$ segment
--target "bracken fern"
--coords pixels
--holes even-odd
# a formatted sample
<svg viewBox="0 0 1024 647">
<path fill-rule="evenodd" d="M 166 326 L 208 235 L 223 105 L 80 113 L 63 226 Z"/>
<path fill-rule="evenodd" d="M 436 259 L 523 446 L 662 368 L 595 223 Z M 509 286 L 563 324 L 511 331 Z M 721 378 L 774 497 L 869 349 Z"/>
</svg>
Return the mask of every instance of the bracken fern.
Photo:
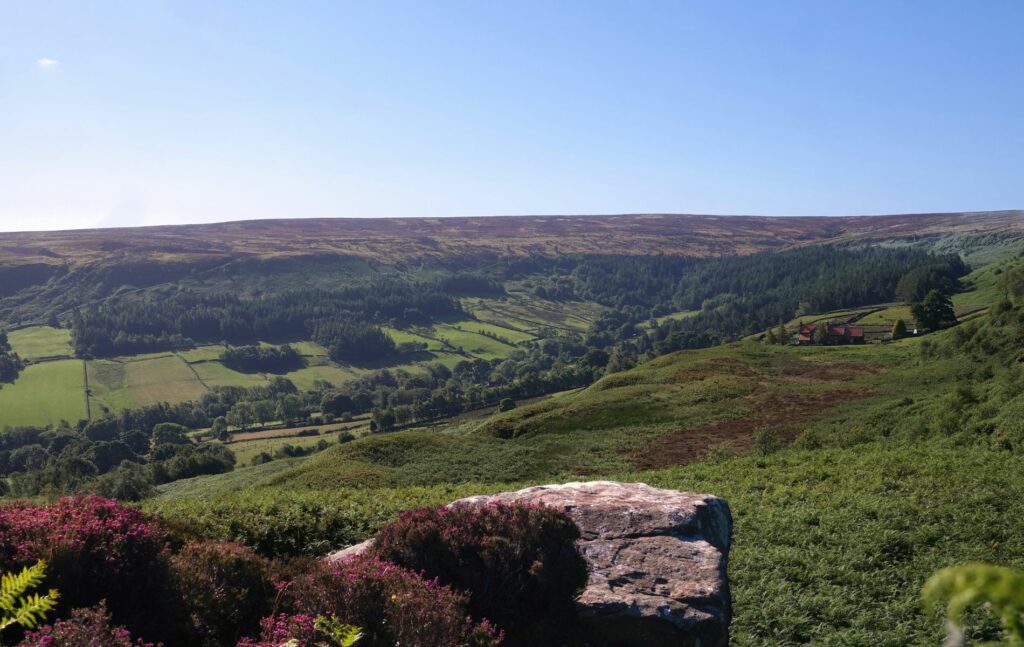
<svg viewBox="0 0 1024 647">
<path fill-rule="evenodd" d="M 33 628 L 43 619 L 46 613 L 54 608 L 59 594 L 54 588 L 41 597 L 38 593 L 28 594 L 26 592 L 42 583 L 46 570 L 46 561 L 38 561 L 35 565 L 23 568 L 21 572 L 4 573 L 0 579 L 0 630 L 16 624 L 26 628 Z"/>
<path fill-rule="evenodd" d="M 939 570 L 925 584 L 922 594 L 926 607 L 933 610 L 941 601 L 946 601 L 946 614 L 950 635 L 947 645 L 963 645 L 963 617 L 966 611 L 972 607 L 985 606 L 1000 618 L 1006 639 L 1005 645 L 1017 647 L 1024 646 L 1024 571 L 978 563 Z"/>
</svg>

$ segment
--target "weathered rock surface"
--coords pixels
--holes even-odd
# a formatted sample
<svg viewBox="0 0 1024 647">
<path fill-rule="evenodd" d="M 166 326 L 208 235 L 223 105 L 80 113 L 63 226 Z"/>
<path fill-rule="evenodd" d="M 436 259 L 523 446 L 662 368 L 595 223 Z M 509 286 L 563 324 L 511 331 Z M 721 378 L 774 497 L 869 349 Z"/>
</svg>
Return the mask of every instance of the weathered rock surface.
<svg viewBox="0 0 1024 647">
<path fill-rule="evenodd" d="M 599 481 L 530 487 L 519 491 L 461 499 L 450 505 L 484 505 L 492 502 L 537 504 L 565 510 L 581 528 L 580 548 L 590 567 L 589 583 L 579 599 L 580 615 L 587 628 L 589 641 L 594 645 L 715 647 L 727 645 L 732 608 L 726 570 L 731 531 L 731 517 L 727 503 L 718 497 L 654 488 L 644 484 Z M 341 559 L 360 553 L 369 547 L 371 540 L 330 556 Z"/>
<path fill-rule="evenodd" d="M 533 487 L 492 496 L 477 496 L 457 501 L 451 505 L 484 504 L 492 502 L 538 504 L 565 510 L 581 529 L 580 549 L 590 565 L 590 580 L 579 600 L 580 612 L 595 643 L 614 645 L 679 645 L 709 647 L 728 644 L 731 602 L 726 571 L 732 519 L 726 502 L 718 497 L 654 488 L 646 485 L 598 481 Z"/>
</svg>

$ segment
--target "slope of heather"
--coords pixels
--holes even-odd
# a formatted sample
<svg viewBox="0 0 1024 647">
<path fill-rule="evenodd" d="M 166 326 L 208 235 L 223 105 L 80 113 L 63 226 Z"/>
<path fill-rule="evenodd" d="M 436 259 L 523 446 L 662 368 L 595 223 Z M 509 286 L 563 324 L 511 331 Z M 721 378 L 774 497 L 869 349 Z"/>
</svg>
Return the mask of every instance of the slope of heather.
<svg viewBox="0 0 1024 647">
<path fill-rule="evenodd" d="M 280 256 L 343 255 L 389 263 L 428 260 L 442 261 L 454 255 L 482 259 L 508 254 L 615 253 L 633 255 L 659 253 L 700 256 L 748 253 L 810 243 L 921 239 L 1024 231 L 1024 211 L 841 217 L 770 217 L 655 214 L 602 216 L 505 216 L 458 218 L 304 219 L 245 221 L 214 224 L 48 232 L 0 233 L 0 266 L 77 266 L 85 264 L 123 264 L 135 259 L 167 263 L 187 260 L 200 266 L 242 257 L 271 258 Z"/>
</svg>

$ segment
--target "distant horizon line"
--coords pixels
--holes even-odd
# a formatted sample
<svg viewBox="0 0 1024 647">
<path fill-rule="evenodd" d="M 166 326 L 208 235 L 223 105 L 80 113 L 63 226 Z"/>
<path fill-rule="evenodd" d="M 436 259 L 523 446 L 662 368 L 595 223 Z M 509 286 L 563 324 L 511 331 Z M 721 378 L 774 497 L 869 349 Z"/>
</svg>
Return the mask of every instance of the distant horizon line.
<svg viewBox="0 0 1024 647">
<path fill-rule="evenodd" d="M 469 220 L 499 218 L 509 219 L 606 218 L 670 217 L 745 219 L 788 219 L 799 220 L 822 219 L 854 219 L 896 217 L 939 216 L 979 216 L 995 214 L 1009 214 L 1020 212 L 1024 218 L 1024 209 L 1019 208 L 978 210 L 894 212 L 862 214 L 795 215 L 730 214 L 712 213 L 662 212 L 575 213 L 457 215 L 419 216 L 313 216 L 254 218 L 238 218 L 200 222 L 99 226 L 77 228 L 8 230 L 0 229 L 0 236 L 7 234 L 19 234 L 68 233 L 107 230 L 126 230 L 220 226 L 245 223 L 280 223 L 292 221 L 342 221 Z"/>
</svg>

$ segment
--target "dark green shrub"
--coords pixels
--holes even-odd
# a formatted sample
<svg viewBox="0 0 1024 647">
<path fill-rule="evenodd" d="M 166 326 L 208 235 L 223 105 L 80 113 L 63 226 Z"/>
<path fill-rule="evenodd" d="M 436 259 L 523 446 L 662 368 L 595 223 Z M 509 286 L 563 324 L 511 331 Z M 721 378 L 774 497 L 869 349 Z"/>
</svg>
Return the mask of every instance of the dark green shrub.
<svg viewBox="0 0 1024 647">
<path fill-rule="evenodd" d="M 782 444 L 778 434 L 775 430 L 768 428 L 759 428 L 754 433 L 752 441 L 753 443 L 753 452 L 757 455 L 762 456 L 766 456 L 775 452 L 781 448 Z"/>
<path fill-rule="evenodd" d="M 376 557 L 424 574 L 469 595 L 469 610 L 477 618 L 488 618 L 506 631 L 511 644 L 534 644 L 538 641 L 551 641 L 564 630 L 571 628 L 575 618 L 575 600 L 587 582 L 587 566 L 576 545 L 581 534 L 573 521 L 561 511 L 540 507 L 499 505 L 486 505 L 414 510 L 406 513 L 381 531 L 372 549 Z"/>
</svg>

